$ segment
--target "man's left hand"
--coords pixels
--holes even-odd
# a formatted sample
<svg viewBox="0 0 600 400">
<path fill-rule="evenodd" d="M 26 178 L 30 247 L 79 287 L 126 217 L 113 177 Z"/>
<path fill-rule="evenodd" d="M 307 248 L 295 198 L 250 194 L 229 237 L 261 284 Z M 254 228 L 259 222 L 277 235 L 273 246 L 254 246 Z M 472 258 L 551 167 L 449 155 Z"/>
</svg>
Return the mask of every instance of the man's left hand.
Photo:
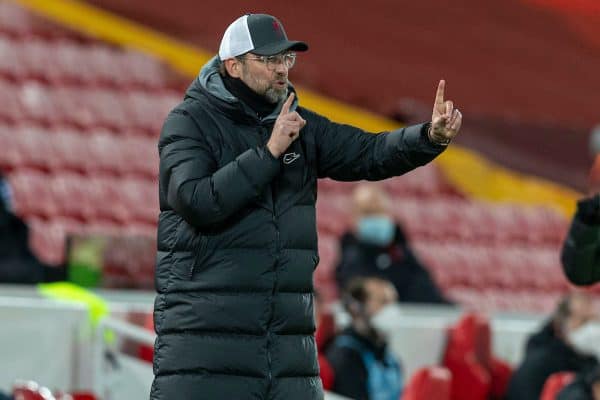
<svg viewBox="0 0 600 400">
<path fill-rule="evenodd" d="M 453 102 L 450 100 L 444 101 L 445 80 L 441 80 L 438 85 L 432 116 L 431 127 L 429 131 L 429 139 L 434 143 L 443 145 L 447 145 L 458 133 L 460 129 L 462 121 L 462 115 L 459 110 L 454 108 Z"/>
</svg>

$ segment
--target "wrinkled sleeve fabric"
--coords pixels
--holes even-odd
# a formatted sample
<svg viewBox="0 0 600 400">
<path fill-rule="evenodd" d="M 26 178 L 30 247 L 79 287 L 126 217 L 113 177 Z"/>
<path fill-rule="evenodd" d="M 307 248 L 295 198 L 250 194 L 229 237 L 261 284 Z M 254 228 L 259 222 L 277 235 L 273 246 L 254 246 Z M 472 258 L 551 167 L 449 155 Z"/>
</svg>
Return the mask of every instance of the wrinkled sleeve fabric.
<svg viewBox="0 0 600 400">
<path fill-rule="evenodd" d="M 279 172 L 280 164 L 264 146 L 249 149 L 227 164 L 219 168 L 216 158 L 219 150 L 212 148 L 201 130 L 187 113 L 174 111 L 169 115 L 164 124 L 159 145 L 161 179 L 163 188 L 166 192 L 166 198 L 169 205 L 190 224 L 198 228 L 214 227 L 226 220 L 244 207 L 252 200 L 257 197 Z"/>
<path fill-rule="evenodd" d="M 564 272 L 569 281 L 577 285 L 589 285 L 600 281 L 600 213 L 598 213 L 598 206 L 600 203 L 600 197 L 597 195 L 591 198 L 581 200 L 578 204 L 577 211 L 573 219 L 561 253 L 561 259 Z"/>
<path fill-rule="evenodd" d="M 430 142 L 427 136 L 428 124 L 421 124 L 402 128 L 389 132 L 373 134 L 352 126 L 331 122 L 327 118 L 314 114 L 310 118 L 312 123 L 316 124 L 316 133 L 318 172 L 320 178 L 326 177 L 341 181 L 370 180 L 379 180 L 400 175 L 426 164 L 443 152 L 446 146 L 436 145 Z"/>
</svg>

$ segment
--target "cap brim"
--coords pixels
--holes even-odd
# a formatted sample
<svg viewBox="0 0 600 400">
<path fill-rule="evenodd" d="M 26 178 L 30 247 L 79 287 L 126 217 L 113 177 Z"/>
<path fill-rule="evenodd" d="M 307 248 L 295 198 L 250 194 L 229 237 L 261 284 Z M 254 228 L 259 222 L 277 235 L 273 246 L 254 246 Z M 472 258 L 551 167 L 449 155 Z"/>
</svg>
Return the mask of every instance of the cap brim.
<svg viewBox="0 0 600 400">
<path fill-rule="evenodd" d="M 264 55 L 266 56 L 278 54 L 289 50 L 302 52 L 308 50 L 308 46 L 306 43 L 299 41 L 293 41 L 285 40 L 283 41 L 269 44 L 256 49 L 250 51 L 251 53 L 259 55 Z"/>
</svg>

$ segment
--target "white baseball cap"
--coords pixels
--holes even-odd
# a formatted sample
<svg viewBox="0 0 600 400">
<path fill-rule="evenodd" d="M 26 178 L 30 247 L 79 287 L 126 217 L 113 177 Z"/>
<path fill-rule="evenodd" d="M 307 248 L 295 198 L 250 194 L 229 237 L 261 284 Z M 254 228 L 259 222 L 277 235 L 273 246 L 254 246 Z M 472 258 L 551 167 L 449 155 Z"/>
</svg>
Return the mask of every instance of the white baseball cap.
<svg viewBox="0 0 600 400">
<path fill-rule="evenodd" d="M 231 58 L 250 52 L 259 55 L 275 55 L 287 50 L 304 51 L 308 50 L 308 45 L 300 41 L 289 41 L 281 23 L 278 19 L 270 15 L 264 14 L 248 14 L 238 18 L 234 22 L 229 25 L 224 34 L 219 49 L 219 56 L 222 61 Z"/>
</svg>

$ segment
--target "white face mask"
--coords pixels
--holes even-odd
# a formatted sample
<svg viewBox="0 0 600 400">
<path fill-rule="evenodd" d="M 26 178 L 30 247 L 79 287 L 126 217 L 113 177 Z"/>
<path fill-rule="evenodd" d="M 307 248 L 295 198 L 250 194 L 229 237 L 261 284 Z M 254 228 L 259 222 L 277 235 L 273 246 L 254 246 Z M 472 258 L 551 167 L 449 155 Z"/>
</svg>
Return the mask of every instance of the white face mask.
<svg viewBox="0 0 600 400">
<path fill-rule="evenodd" d="M 370 318 L 370 323 L 373 328 L 380 334 L 387 339 L 393 334 L 396 328 L 396 323 L 403 315 L 401 311 L 399 306 L 395 303 L 390 303 L 378 311 L 375 315 Z"/>
<path fill-rule="evenodd" d="M 600 359 L 600 324 L 586 323 L 578 328 L 568 333 L 567 338 L 573 347 L 580 353 L 588 355 L 593 355 Z"/>
</svg>

